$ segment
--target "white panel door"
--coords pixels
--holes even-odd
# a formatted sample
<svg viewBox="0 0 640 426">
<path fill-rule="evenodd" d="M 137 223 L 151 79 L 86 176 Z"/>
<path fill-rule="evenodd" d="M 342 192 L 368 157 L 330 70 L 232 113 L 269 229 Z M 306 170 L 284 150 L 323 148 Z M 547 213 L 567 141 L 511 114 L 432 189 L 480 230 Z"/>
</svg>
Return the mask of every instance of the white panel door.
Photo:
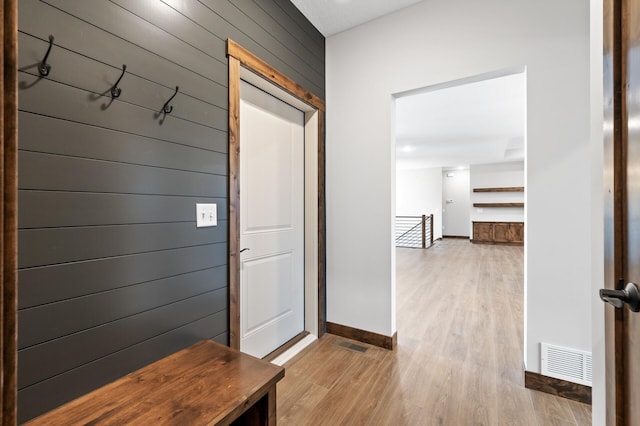
<svg viewBox="0 0 640 426">
<path fill-rule="evenodd" d="M 240 132 L 240 248 L 245 250 L 240 253 L 240 351 L 259 357 L 265 356 L 304 330 L 304 113 L 251 85 L 241 81 Z"/>
</svg>

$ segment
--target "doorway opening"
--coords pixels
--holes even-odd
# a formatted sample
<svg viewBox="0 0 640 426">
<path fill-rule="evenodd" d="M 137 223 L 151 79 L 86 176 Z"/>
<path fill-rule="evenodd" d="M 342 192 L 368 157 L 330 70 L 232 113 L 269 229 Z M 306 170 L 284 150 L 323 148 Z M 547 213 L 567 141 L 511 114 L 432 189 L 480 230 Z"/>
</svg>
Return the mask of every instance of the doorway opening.
<svg viewBox="0 0 640 426">
<path fill-rule="evenodd" d="M 509 307 L 517 324 L 509 338 L 515 351 L 516 373 L 526 361 L 526 339 L 526 227 L 526 74 L 524 66 L 470 77 L 395 94 L 392 107 L 393 139 L 395 158 L 392 180 L 395 184 L 394 216 L 433 215 L 435 245 L 426 249 L 395 248 L 397 322 L 399 336 L 416 336 L 411 329 L 423 334 L 425 325 L 414 323 L 412 312 L 421 311 L 420 306 L 439 302 L 423 300 L 436 294 L 429 290 L 430 282 L 436 287 L 444 275 L 451 274 L 449 279 L 465 289 L 461 294 L 445 286 L 435 293 L 445 292 L 462 297 L 477 295 L 477 302 L 498 310 L 496 299 L 482 299 L 492 287 L 479 284 L 490 282 L 494 276 L 506 273 L 521 290 L 508 296 L 518 296 L 515 306 Z M 465 338 L 475 328 L 475 307 L 462 308 L 452 299 L 449 308 L 471 309 L 453 316 L 451 324 L 458 325 L 458 344 L 470 351 L 473 344 Z M 514 261 L 501 270 L 498 251 L 504 251 L 501 256 Z M 482 227 L 490 226 L 490 240 L 483 240 Z M 446 315 L 444 310 L 441 316 L 430 316 L 434 322 L 443 321 Z M 461 262 L 454 256 L 463 256 L 467 261 Z M 484 332 L 481 326 L 475 331 Z"/>
</svg>

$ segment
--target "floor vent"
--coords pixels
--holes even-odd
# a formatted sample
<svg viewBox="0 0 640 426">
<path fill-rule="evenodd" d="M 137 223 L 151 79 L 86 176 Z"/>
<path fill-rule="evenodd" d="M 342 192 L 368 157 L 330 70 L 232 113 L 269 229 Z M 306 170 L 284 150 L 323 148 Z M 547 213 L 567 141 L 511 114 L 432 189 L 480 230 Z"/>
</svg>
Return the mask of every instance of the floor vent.
<svg viewBox="0 0 640 426">
<path fill-rule="evenodd" d="M 547 376 L 588 386 L 592 386 L 592 354 L 589 352 L 551 345 L 546 343 L 541 343 L 541 374 Z"/>
<path fill-rule="evenodd" d="M 339 340 L 334 342 L 336 345 L 344 348 L 364 353 L 369 349 L 365 346 L 360 345 L 356 344 L 346 341 L 342 340 Z"/>
</svg>

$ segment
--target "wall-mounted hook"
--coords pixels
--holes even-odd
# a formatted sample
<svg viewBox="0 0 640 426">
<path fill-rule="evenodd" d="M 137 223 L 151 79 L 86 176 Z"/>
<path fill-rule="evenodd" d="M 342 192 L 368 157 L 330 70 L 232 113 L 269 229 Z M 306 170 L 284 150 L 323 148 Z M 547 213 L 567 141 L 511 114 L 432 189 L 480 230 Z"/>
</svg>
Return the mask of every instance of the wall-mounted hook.
<svg viewBox="0 0 640 426">
<path fill-rule="evenodd" d="M 112 98 L 118 98 L 120 95 L 122 91 L 118 86 L 124 75 L 126 70 L 126 64 L 123 64 L 122 69 L 122 73 L 116 82 L 111 89 L 111 94 Z"/>
<path fill-rule="evenodd" d="M 175 91 L 175 92 L 172 97 L 168 99 L 166 103 L 164 105 L 161 112 L 163 112 L 166 114 L 168 114 L 172 112 L 173 108 L 174 107 L 169 105 L 169 104 L 173 98 L 177 95 L 179 88 L 180 87 L 176 86 Z"/>
<path fill-rule="evenodd" d="M 51 65 L 47 64 L 47 60 L 53 45 L 54 37 L 55 36 L 51 35 L 49 37 L 49 46 L 47 51 L 43 59 L 38 65 L 38 70 L 41 77 L 45 77 L 49 75 L 51 69 Z"/>
</svg>

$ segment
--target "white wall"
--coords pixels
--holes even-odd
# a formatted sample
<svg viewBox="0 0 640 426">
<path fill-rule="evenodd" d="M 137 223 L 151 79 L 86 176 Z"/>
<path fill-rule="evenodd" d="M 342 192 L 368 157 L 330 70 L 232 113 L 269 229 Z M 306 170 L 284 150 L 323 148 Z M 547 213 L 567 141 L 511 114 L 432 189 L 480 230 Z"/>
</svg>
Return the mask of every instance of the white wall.
<svg viewBox="0 0 640 426">
<path fill-rule="evenodd" d="M 525 178 L 524 161 L 512 162 L 492 164 L 472 165 L 470 168 L 471 191 L 475 188 L 508 187 L 525 186 Z M 524 208 L 515 208 L 511 207 L 507 208 L 485 208 L 471 207 L 471 216 L 468 225 L 472 231 L 472 221 L 486 221 L 525 222 Z M 509 192 L 477 193 L 471 192 L 471 203 L 506 202 L 525 202 L 525 193 L 521 192 Z"/>
<path fill-rule="evenodd" d="M 395 330 L 395 262 L 392 246 L 395 167 L 391 120 L 394 94 L 489 72 L 526 67 L 527 79 L 526 183 L 527 191 L 527 227 L 525 254 L 526 316 L 525 357 L 527 370 L 539 372 L 539 343 L 543 341 L 583 350 L 591 350 L 591 263 L 592 259 L 591 178 L 589 87 L 589 3 L 579 0 L 514 2 L 510 0 L 455 0 L 443 1 L 427 0 L 395 13 L 326 39 L 327 106 L 326 188 L 327 200 L 327 320 L 391 336 Z"/>
<path fill-rule="evenodd" d="M 469 169 L 464 170 L 444 171 L 442 175 L 443 186 L 442 191 L 443 221 L 443 225 L 442 234 L 448 236 L 469 236 L 470 200 L 470 182 Z"/>
<path fill-rule="evenodd" d="M 396 170 L 396 215 L 401 215 L 416 216 L 434 214 L 433 239 L 442 238 L 442 168 L 429 168 L 427 169 L 405 170 Z"/>
</svg>

